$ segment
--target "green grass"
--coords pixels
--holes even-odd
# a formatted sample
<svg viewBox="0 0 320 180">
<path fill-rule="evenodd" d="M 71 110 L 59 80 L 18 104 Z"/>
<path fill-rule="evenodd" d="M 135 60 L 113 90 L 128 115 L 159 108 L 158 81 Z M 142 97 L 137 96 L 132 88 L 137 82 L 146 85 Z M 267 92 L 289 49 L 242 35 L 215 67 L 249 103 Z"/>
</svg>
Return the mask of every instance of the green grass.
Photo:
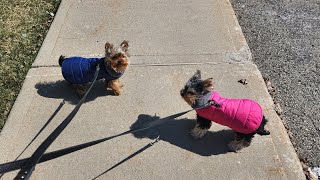
<svg viewBox="0 0 320 180">
<path fill-rule="evenodd" d="M 60 3 L 60 0 L 0 0 L 0 114 L 0 130 L 2 129 L 14 102 L 20 90 L 26 75 L 40 48 L 51 23 L 53 19 L 52 13 L 55 13 Z"/>
</svg>

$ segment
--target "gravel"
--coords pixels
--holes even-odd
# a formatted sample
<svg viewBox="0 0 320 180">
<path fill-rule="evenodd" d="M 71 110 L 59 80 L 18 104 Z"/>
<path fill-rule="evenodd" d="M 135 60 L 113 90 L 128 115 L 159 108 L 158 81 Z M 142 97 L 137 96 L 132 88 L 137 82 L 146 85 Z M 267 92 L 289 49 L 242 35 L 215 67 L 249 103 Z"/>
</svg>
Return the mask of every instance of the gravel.
<svg viewBox="0 0 320 180">
<path fill-rule="evenodd" d="M 312 167 L 320 167 L 320 92 L 319 88 L 320 84 L 320 0 L 230 0 L 234 9 L 241 27 L 251 50 L 254 61 L 263 75 L 268 76 L 276 88 L 275 101 L 279 102 L 283 111 L 281 117 L 299 157 Z"/>
</svg>

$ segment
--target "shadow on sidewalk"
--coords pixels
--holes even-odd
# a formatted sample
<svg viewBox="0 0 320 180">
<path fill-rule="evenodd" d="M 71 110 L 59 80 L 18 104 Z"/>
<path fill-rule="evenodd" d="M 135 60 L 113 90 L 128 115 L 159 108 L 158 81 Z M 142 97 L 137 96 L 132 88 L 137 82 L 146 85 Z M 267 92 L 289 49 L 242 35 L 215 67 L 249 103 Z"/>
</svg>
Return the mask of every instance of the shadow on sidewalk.
<svg viewBox="0 0 320 180">
<path fill-rule="evenodd" d="M 35 86 L 36 90 L 37 88 L 37 93 L 41 96 L 49 98 L 62 99 L 72 104 L 76 104 L 79 102 L 80 98 L 72 87 L 67 81 L 63 80 L 58 80 L 60 81 L 52 82 L 45 82 L 37 83 Z M 104 81 L 96 81 L 96 82 L 88 96 L 86 100 L 86 102 L 92 101 L 96 99 L 98 97 L 103 96 L 114 95 L 112 91 L 106 91 L 105 89 L 105 85 Z"/>
<path fill-rule="evenodd" d="M 190 134 L 191 129 L 195 126 L 195 120 L 187 119 L 178 119 L 156 127 L 133 133 L 134 137 L 139 138 L 139 139 L 144 138 L 155 139 L 159 134 L 161 140 L 168 142 L 181 148 L 200 155 L 202 156 L 206 156 L 224 154 L 229 152 L 228 149 L 227 144 L 234 139 L 234 134 L 232 130 L 222 130 L 215 132 L 210 131 L 201 139 L 197 140 L 193 138 Z M 147 123 L 153 121 L 158 120 L 160 117 L 141 114 L 138 118 L 135 123 L 131 125 L 130 129 L 134 129 L 143 126 Z"/>
</svg>

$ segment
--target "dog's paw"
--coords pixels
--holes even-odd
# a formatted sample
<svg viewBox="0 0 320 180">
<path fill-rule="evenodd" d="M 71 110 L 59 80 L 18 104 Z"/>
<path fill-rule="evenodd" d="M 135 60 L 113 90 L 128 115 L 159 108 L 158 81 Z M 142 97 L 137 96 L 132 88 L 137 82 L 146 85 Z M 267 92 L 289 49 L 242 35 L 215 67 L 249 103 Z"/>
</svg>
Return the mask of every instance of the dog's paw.
<svg viewBox="0 0 320 180">
<path fill-rule="evenodd" d="M 79 98 L 82 99 L 84 96 L 86 92 L 80 92 L 82 93 L 77 93 Z"/>
<path fill-rule="evenodd" d="M 233 140 L 235 141 L 231 141 L 228 145 L 229 150 L 235 152 L 237 152 L 244 148 L 249 146 L 250 144 L 250 143 L 244 140 Z"/>
<path fill-rule="evenodd" d="M 203 129 L 197 126 L 195 127 L 194 127 L 190 133 L 191 134 L 193 138 L 198 139 L 202 138 L 207 132 L 208 131 L 207 129 Z"/>
<path fill-rule="evenodd" d="M 235 152 L 239 151 L 241 148 L 242 150 L 242 146 L 240 145 L 240 141 L 233 141 L 229 143 L 228 146 L 229 150 Z"/>
<path fill-rule="evenodd" d="M 80 99 L 85 95 L 87 91 L 85 87 L 83 86 L 77 85 L 73 85 L 74 88 Z"/>
<path fill-rule="evenodd" d="M 270 131 L 269 131 L 265 129 L 260 131 L 259 130 L 258 134 L 263 136 L 264 135 L 270 135 Z"/>
<path fill-rule="evenodd" d="M 119 90 L 113 90 L 114 95 L 118 96 L 121 95 L 121 91 Z"/>
</svg>

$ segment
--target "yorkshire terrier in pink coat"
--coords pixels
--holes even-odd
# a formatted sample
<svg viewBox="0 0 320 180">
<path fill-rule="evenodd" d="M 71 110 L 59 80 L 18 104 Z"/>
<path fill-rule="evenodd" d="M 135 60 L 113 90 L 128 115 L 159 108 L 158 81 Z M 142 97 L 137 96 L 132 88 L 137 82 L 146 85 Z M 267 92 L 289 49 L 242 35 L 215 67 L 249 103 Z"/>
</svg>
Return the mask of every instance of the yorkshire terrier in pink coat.
<svg viewBox="0 0 320 180">
<path fill-rule="evenodd" d="M 263 114 L 261 106 L 255 101 L 248 99 L 234 99 L 221 97 L 217 92 L 213 91 L 213 82 L 212 78 L 204 80 L 201 79 L 201 72 L 198 70 L 188 81 L 180 93 L 183 98 L 188 104 L 194 108 L 204 107 L 209 102 L 213 104 L 204 108 L 196 109 L 197 117 L 197 123 L 191 133 L 193 137 L 200 138 L 204 136 L 212 124 L 212 121 L 230 128 L 237 133 L 235 140 L 229 143 L 229 149 L 235 152 L 250 145 L 251 141 L 255 134 L 264 135 L 269 135 L 270 133 L 265 127 L 267 121 Z"/>
</svg>

